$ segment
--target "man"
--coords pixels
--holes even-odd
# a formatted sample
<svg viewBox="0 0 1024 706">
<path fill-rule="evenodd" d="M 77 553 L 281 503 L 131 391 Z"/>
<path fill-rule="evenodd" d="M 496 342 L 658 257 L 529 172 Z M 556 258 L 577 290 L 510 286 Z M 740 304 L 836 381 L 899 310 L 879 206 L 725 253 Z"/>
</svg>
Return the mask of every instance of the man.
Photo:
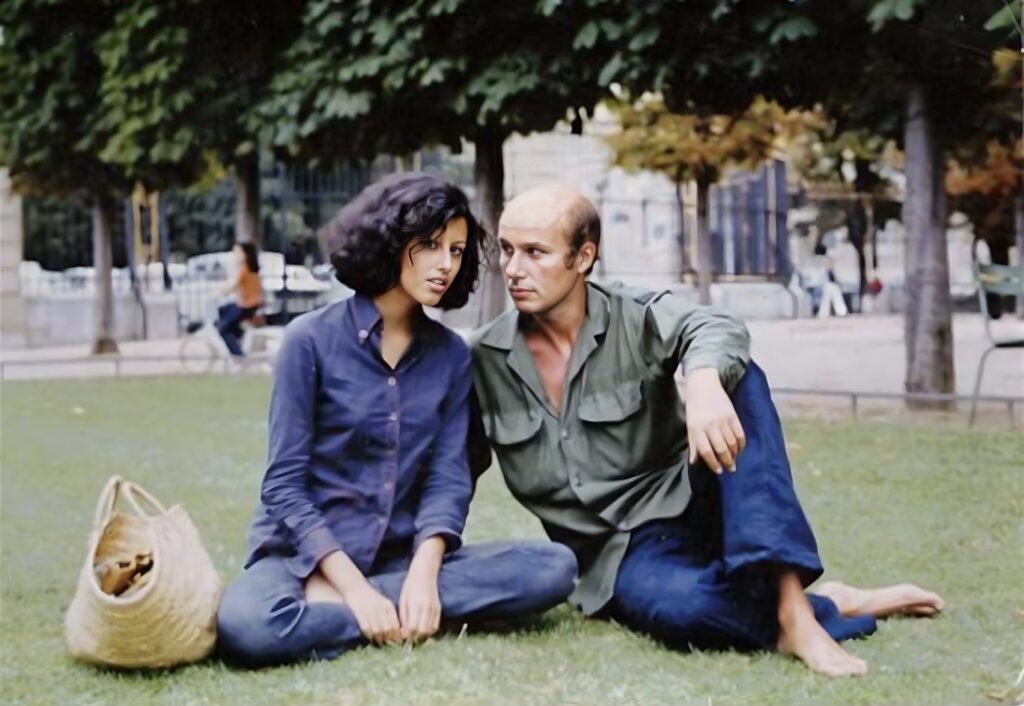
<svg viewBox="0 0 1024 706">
<path fill-rule="evenodd" d="M 572 186 L 557 185 L 528 191 L 509 202 L 498 226 L 502 268 L 515 308 L 473 335 L 474 381 L 480 420 L 470 438 L 471 462 L 477 474 L 490 464 L 490 449 L 480 439 L 486 433 L 514 497 L 539 518 L 550 537 L 574 550 L 580 567 L 579 582 L 570 600 L 588 615 L 608 616 L 678 647 L 776 648 L 806 663 L 814 671 L 835 676 L 864 674 L 867 665 L 841 648 L 837 641 L 873 632 L 876 618 L 896 613 L 931 615 L 943 609 L 940 596 L 908 584 L 867 591 L 832 582 L 807 595 L 803 589 L 822 574 L 815 541 L 794 492 L 780 425 L 763 372 L 749 360 L 749 338 L 743 323 L 714 309 L 690 307 L 670 295 L 597 286 L 585 280 L 599 255 L 600 223 L 595 207 Z M 685 409 L 673 376 L 680 364 L 685 376 Z"/>
</svg>

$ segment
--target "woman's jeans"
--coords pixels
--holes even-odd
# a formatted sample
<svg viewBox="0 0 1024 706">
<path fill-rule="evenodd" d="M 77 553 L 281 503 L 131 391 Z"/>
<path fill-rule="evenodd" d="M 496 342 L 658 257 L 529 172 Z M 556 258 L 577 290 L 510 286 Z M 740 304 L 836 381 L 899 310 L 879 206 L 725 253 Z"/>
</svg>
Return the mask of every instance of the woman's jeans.
<svg viewBox="0 0 1024 706">
<path fill-rule="evenodd" d="M 250 667 L 312 659 L 331 659 L 348 650 L 367 644 L 351 609 L 340 603 L 306 602 L 303 581 L 288 570 L 282 557 L 267 556 L 243 571 L 225 590 L 218 613 L 218 648 L 224 659 Z M 564 601 L 573 589 L 578 566 L 573 553 L 562 545 L 547 542 L 519 541 L 486 543 L 466 546 L 446 555 L 437 579 L 443 622 L 510 618 L 542 612 Z M 371 585 L 397 606 L 411 558 L 407 555 L 379 560 L 367 577 Z"/>
</svg>

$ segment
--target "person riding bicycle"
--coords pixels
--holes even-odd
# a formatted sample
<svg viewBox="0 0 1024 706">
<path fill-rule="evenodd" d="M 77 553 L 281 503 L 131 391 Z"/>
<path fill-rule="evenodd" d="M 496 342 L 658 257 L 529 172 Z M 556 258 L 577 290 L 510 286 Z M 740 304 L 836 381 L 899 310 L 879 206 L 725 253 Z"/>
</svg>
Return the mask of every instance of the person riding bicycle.
<svg viewBox="0 0 1024 706">
<path fill-rule="evenodd" d="M 229 291 L 234 295 L 235 301 L 222 305 L 218 310 L 218 318 L 215 325 L 232 356 L 245 357 L 240 341 L 242 334 L 241 323 L 253 318 L 263 303 L 263 295 L 259 272 L 258 251 L 252 243 L 237 243 L 232 250 L 237 270 L 237 275 Z"/>
</svg>

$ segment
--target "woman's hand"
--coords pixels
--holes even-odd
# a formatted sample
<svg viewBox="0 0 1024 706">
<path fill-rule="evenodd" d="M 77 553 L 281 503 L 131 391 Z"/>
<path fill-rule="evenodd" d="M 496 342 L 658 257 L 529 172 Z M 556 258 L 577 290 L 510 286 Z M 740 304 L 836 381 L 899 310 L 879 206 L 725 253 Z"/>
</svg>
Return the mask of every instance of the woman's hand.
<svg viewBox="0 0 1024 706">
<path fill-rule="evenodd" d="M 714 473 L 721 474 L 723 467 L 734 472 L 736 458 L 745 445 L 745 436 L 731 401 L 722 386 L 717 369 L 709 368 L 700 368 L 689 372 L 686 378 L 686 420 L 690 452 L 690 464 L 694 463 L 699 455 Z"/>
<path fill-rule="evenodd" d="M 437 580 L 445 547 L 443 538 L 434 536 L 427 539 L 419 547 L 412 561 L 401 591 L 398 614 L 402 629 L 402 639 L 415 644 L 425 640 L 434 635 L 439 629 L 441 616 L 441 606 L 437 584 Z"/>
<path fill-rule="evenodd" d="M 402 641 L 402 629 L 393 603 L 379 592 L 366 580 L 346 590 L 342 595 L 346 605 L 351 609 L 364 636 L 374 645 L 396 644 Z"/>
<path fill-rule="evenodd" d="M 340 596 L 342 600 L 352 611 L 363 635 L 373 644 L 399 643 L 402 639 L 401 628 L 394 604 L 374 588 L 347 555 L 341 551 L 335 551 L 326 555 L 319 564 L 319 568 L 326 580 Z"/>
</svg>

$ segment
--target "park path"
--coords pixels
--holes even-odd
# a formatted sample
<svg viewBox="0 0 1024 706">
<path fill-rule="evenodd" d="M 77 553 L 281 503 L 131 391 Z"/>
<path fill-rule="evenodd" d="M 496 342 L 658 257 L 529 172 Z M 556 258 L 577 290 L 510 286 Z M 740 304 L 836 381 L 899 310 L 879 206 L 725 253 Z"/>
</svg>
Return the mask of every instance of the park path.
<svg viewBox="0 0 1024 706">
<path fill-rule="evenodd" d="M 905 365 L 901 318 L 897 316 L 851 316 L 843 318 L 752 321 L 748 323 L 753 339 L 753 356 L 766 371 L 774 388 L 835 389 L 863 392 L 901 392 Z M 183 372 L 177 359 L 178 339 L 124 342 L 117 369 L 111 359 L 81 360 L 88 357 L 87 345 L 0 351 L 4 379 L 45 379 L 61 377 L 87 377 L 119 374 L 166 374 Z M 982 319 L 976 314 L 958 314 L 953 318 L 958 393 L 971 394 L 978 363 L 987 345 Z M 982 394 L 1024 396 L 1024 350 L 995 351 L 990 357 L 982 387 Z M 1024 335 L 1024 323 L 1013 318 L 995 322 L 999 330 Z"/>
</svg>

